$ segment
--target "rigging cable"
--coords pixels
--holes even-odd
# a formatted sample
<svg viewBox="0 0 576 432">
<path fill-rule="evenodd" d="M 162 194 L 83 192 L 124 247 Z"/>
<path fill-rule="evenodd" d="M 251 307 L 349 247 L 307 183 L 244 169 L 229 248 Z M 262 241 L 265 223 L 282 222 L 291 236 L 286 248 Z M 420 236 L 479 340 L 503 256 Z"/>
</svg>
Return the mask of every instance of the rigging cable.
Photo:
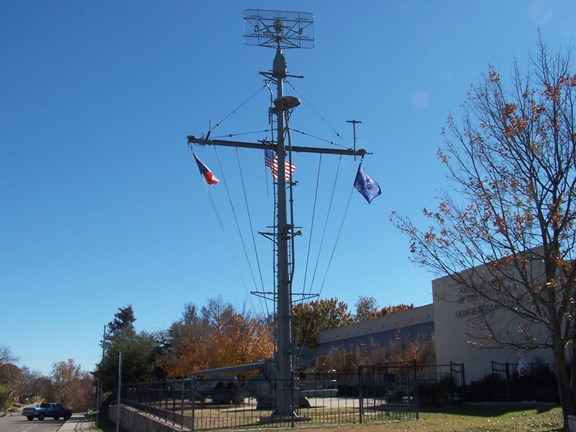
<svg viewBox="0 0 576 432">
<path fill-rule="evenodd" d="M 285 84 L 286 83 L 299 95 L 300 99 L 304 101 L 332 131 L 338 138 L 344 142 L 346 142 L 346 141 L 341 135 L 320 113 L 296 88 L 289 80 L 285 80 Z M 339 145 L 331 141 L 327 141 L 335 145 Z"/>
<path fill-rule="evenodd" d="M 264 132 L 268 132 L 268 128 L 263 130 L 254 131 L 246 132 L 234 133 L 230 133 L 222 135 L 211 137 L 214 138 L 230 138 L 245 135 L 251 135 L 258 134 Z"/>
<path fill-rule="evenodd" d="M 277 241 L 272 240 L 272 284 L 271 282 L 272 290 L 272 302 L 274 305 L 277 300 L 277 280 L 276 276 L 277 268 L 277 256 L 278 250 L 277 245 L 278 245 Z M 272 182 L 272 192 L 273 198 L 272 217 L 272 221 L 277 221 L 277 216 L 278 205 L 277 198 L 277 186 L 273 179 Z M 271 110 L 269 108 L 269 131 L 271 139 L 274 140 L 274 117 Z M 269 85 L 271 81 L 268 79 L 264 81 L 264 86 L 269 90 L 270 108 L 274 107 L 274 94 Z M 268 185 L 269 184 L 266 163 L 263 167 L 265 178 L 267 196 L 269 194 Z M 277 238 L 278 232 L 276 223 L 272 222 L 272 238 Z M 273 307 L 273 319 L 275 322 L 277 318 L 276 309 L 277 308 Z"/>
<path fill-rule="evenodd" d="M 293 132 L 296 132 L 304 136 L 306 136 L 326 143 L 329 144 L 343 148 L 347 148 L 345 145 L 339 144 L 335 142 L 334 141 L 319 137 L 297 129 L 292 129 Z"/>
<path fill-rule="evenodd" d="M 225 238 L 228 249 L 240 278 L 242 284 L 247 291 L 247 286 L 245 281 L 240 271 L 240 267 L 233 251 L 232 245 L 217 207 L 213 198 L 210 190 L 206 182 L 202 181 L 205 190 L 209 198 L 210 203 L 216 217 L 219 226 Z M 225 181 L 223 176 L 223 180 L 225 184 Z"/>
<path fill-rule="evenodd" d="M 236 226 L 242 245 L 244 252 L 252 278 L 254 285 L 257 286 L 254 274 L 247 252 L 246 247 L 239 224 L 237 215 L 232 201 L 231 196 L 226 179 L 225 172 L 222 165 L 217 151 L 214 145 L 214 152 L 216 156 L 220 170 L 221 175 L 229 202 L 234 218 Z M 242 281 L 245 290 L 249 293 L 246 282 L 244 280 L 240 271 L 240 268 L 234 254 L 229 237 L 225 235 L 230 251 L 233 256 L 236 267 Z M 255 309 L 253 303 L 250 298 L 250 303 L 254 311 Z M 222 229 L 224 229 L 223 223 L 221 225 Z"/>
<path fill-rule="evenodd" d="M 312 279 L 310 286 L 310 292 L 311 294 L 320 260 L 320 256 L 322 251 L 326 235 L 328 223 L 332 211 L 332 207 L 336 190 L 336 186 L 339 175 L 342 160 L 342 156 L 340 155 L 337 169 L 335 175 L 329 204 L 319 247 Z M 305 342 L 311 331 L 312 321 L 309 321 L 305 334 L 303 343 Z M 336 248 L 337 242 L 334 245 L 330 259 L 326 270 L 325 280 L 329 270 L 330 264 Z M 342 229 L 344 218 L 346 215 L 347 209 L 346 209 L 341 226 L 340 230 Z M 323 284 L 318 295 L 318 298 L 321 295 Z M 349 197 L 347 206 L 349 206 L 350 200 Z M 302 344 L 304 347 L 305 343 Z"/>
<path fill-rule="evenodd" d="M 291 290 L 292 288 L 292 284 L 295 268 L 295 255 L 294 228 L 293 189 L 296 183 L 292 181 L 292 169 L 290 168 L 289 180 L 290 188 L 289 194 L 290 212 L 290 224 L 292 228 L 292 234 L 290 240 L 290 251 L 291 261 L 290 276 L 289 278 Z M 288 166 L 292 168 L 292 161 L 291 138 L 290 130 L 289 125 L 289 111 L 286 111 L 284 116 L 285 118 L 285 130 L 288 140 Z"/>
<path fill-rule="evenodd" d="M 233 110 L 221 120 L 214 125 L 214 127 L 210 126 L 207 134 L 207 138 L 211 133 L 212 131 L 218 127 L 225 121 L 234 114 L 241 108 L 245 105 L 266 87 L 266 85 L 264 85 L 261 87 L 253 94 L 244 101 Z"/>
<path fill-rule="evenodd" d="M 273 288 L 272 293 L 272 301 L 274 305 L 277 298 L 277 283 L 276 279 L 277 265 L 278 242 L 275 240 L 272 240 L 272 253 L 272 284 L 271 284 Z M 273 215 L 272 220 L 275 221 L 277 218 L 277 202 L 276 185 L 274 181 L 272 181 L 273 187 L 273 207 L 272 211 Z M 274 239 L 276 238 L 278 232 L 277 225 L 274 223 L 272 225 L 272 235 Z M 276 312 L 276 308 L 273 306 L 273 317 L 275 321 L 277 317 Z M 268 179 L 265 183 L 268 184 Z M 268 175 L 267 171 L 265 175 Z"/>
<path fill-rule="evenodd" d="M 322 154 L 320 154 L 319 157 L 317 174 L 315 191 L 313 204 L 313 208 L 310 227 L 310 231 L 307 251 L 306 258 L 306 262 L 304 272 L 303 286 L 306 290 L 306 285 L 308 273 L 308 268 L 310 260 L 311 252 L 311 248 L 313 235 L 315 224 L 315 218 L 317 205 L 318 193 L 320 181 L 320 177 L 322 161 Z"/>
<path fill-rule="evenodd" d="M 243 193 L 244 197 L 244 202 L 246 207 L 252 240 L 252 243 L 256 260 L 260 283 L 262 289 L 264 288 L 264 284 L 262 275 L 262 271 L 254 234 L 254 231 L 250 209 L 248 202 L 242 167 L 239 156 L 238 148 L 236 146 L 236 157 L 238 165 Z M 245 251 L 247 261 L 249 261 L 246 249 Z M 249 263 L 250 270 L 254 279 L 251 267 Z M 268 311 L 266 307 L 266 312 L 268 315 Z M 254 280 L 255 286 L 257 282 Z"/>
<path fill-rule="evenodd" d="M 328 224 L 332 212 L 332 208 L 336 189 L 336 186 L 339 176 L 340 169 L 342 161 L 342 156 L 340 155 L 337 169 L 335 175 L 331 194 L 323 230 L 319 248 L 314 269 L 312 280 L 310 287 L 310 291 L 311 290 L 315 280 L 320 260 L 320 255 L 325 241 Z M 327 268 L 326 273 L 329 272 Z"/>
<path fill-rule="evenodd" d="M 318 254 L 310 288 L 310 292 L 311 294 L 314 283 L 320 259 L 320 255 L 323 247 L 329 217 L 331 213 L 332 205 L 336 186 L 336 182 L 340 168 L 342 156 L 340 156 L 337 173 L 336 174 L 329 207 L 327 214 L 321 241 L 319 247 Z M 284 81 L 297 93 L 301 100 L 305 102 L 332 131 L 338 138 L 344 142 L 346 142 L 339 132 L 338 133 L 319 112 L 296 88 L 289 80 Z M 349 206 L 352 193 L 350 195 L 337 238 L 332 251 L 323 281 L 318 297 L 321 293 L 328 274 L 332 259 L 333 258 L 338 241 Z M 325 142 L 334 145 L 347 148 L 350 146 L 346 146 L 308 134 L 302 131 L 294 130 L 296 132 Z M 310 322 L 306 332 L 305 339 L 307 338 L 310 330 Z M 313 205 L 316 207 L 316 197 Z M 307 271 L 306 269 L 305 278 L 307 277 Z"/>
<path fill-rule="evenodd" d="M 320 289 L 320 294 L 323 289 L 328 275 L 328 271 L 331 265 L 335 252 L 337 245 L 339 241 L 347 214 L 349 209 L 352 196 L 355 189 L 352 185 L 349 195 L 347 203 L 345 210 L 338 232 L 332 251 L 330 257 L 322 283 Z"/>
</svg>

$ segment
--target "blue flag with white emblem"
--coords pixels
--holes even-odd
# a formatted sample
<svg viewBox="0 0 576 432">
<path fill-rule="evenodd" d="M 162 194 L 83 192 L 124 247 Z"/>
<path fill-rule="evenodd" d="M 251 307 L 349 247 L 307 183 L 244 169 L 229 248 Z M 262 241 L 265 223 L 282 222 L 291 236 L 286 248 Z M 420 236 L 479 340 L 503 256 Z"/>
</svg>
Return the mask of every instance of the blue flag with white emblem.
<svg viewBox="0 0 576 432">
<path fill-rule="evenodd" d="M 367 201 L 370 204 L 373 199 L 381 194 L 381 189 L 377 182 L 368 175 L 366 173 L 362 168 L 362 164 L 360 164 L 358 170 L 354 183 L 355 187 L 358 191 Z"/>
</svg>

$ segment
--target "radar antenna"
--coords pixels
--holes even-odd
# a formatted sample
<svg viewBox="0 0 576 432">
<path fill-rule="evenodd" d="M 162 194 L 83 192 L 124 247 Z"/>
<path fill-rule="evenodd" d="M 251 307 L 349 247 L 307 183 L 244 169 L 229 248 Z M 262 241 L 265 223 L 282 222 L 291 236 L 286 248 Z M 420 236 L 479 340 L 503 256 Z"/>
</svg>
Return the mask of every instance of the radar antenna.
<svg viewBox="0 0 576 432">
<path fill-rule="evenodd" d="M 285 49 L 292 48 L 314 48 L 314 18 L 311 13 L 303 12 L 294 12 L 253 9 L 248 9 L 244 11 L 244 42 L 246 45 Z"/>
</svg>

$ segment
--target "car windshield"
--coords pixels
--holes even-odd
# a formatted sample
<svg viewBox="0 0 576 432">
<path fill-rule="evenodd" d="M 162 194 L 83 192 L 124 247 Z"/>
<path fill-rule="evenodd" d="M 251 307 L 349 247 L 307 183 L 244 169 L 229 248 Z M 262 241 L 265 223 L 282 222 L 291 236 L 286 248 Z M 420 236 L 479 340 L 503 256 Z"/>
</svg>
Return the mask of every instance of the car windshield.
<svg viewBox="0 0 576 432">
<path fill-rule="evenodd" d="M 43 403 L 39 406 L 42 408 L 48 408 L 51 406 L 47 403 Z"/>
</svg>

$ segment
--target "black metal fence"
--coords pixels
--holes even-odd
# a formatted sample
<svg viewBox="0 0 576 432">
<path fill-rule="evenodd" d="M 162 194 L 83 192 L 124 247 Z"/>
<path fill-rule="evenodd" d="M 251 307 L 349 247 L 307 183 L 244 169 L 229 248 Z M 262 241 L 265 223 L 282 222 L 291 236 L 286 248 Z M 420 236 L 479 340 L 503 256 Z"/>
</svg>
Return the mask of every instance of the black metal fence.
<svg viewBox="0 0 576 432">
<path fill-rule="evenodd" d="M 522 371 L 518 371 L 518 363 L 501 363 L 492 361 L 492 373 L 490 377 L 485 378 L 491 385 L 492 394 L 488 395 L 492 400 L 513 401 L 521 401 L 534 400 L 550 402 L 554 402 L 558 400 L 556 381 L 555 375 L 549 368 L 547 364 L 539 362 L 526 363 Z"/>
<path fill-rule="evenodd" d="M 418 396 L 419 403 L 423 406 L 431 406 L 440 405 L 448 403 L 462 403 L 466 402 L 466 388 L 465 369 L 463 363 L 457 363 L 451 362 L 446 365 L 437 365 L 421 366 L 417 368 Z"/>
<path fill-rule="evenodd" d="M 275 392 L 279 382 L 259 377 L 245 377 L 191 378 L 158 382 L 130 384 L 122 387 L 122 403 L 183 429 L 194 431 L 282 427 L 293 426 L 299 423 L 315 424 L 359 423 L 371 421 L 404 420 L 417 419 L 419 410 L 419 393 L 426 389 L 425 397 L 442 394 L 448 400 L 456 400 L 460 397 L 459 390 L 465 379 L 462 365 L 432 366 L 419 366 L 415 364 L 387 364 L 379 366 L 360 366 L 356 372 L 345 374 L 327 373 L 308 373 L 295 376 L 290 386 L 293 390 L 293 416 L 275 416 Z M 429 392 L 433 381 L 437 386 L 448 379 L 451 383 L 445 387 L 450 391 Z"/>
</svg>

